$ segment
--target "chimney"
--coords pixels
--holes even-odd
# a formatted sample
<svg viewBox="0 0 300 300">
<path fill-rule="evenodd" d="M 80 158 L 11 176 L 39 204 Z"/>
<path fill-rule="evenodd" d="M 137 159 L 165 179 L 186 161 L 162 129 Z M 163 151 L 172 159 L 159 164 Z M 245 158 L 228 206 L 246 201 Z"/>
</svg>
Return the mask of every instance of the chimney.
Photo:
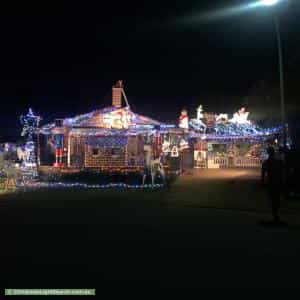
<svg viewBox="0 0 300 300">
<path fill-rule="evenodd" d="M 120 80 L 116 82 L 116 83 L 112 88 L 112 106 L 119 108 L 122 106 L 122 96 L 123 84 L 122 80 Z"/>
</svg>

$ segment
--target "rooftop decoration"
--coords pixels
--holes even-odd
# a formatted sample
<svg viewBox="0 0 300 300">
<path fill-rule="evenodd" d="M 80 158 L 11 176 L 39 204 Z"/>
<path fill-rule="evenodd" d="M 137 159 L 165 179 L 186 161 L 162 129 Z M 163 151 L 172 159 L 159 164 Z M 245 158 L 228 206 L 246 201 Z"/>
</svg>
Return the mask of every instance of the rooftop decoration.
<svg viewBox="0 0 300 300">
<path fill-rule="evenodd" d="M 128 107 L 120 108 L 113 107 L 109 107 L 100 110 L 96 110 L 87 114 L 76 116 L 72 118 L 67 118 L 63 120 L 63 126 L 74 128 L 80 128 L 85 129 L 92 128 L 99 129 L 116 130 L 147 129 L 151 129 L 158 125 L 162 127 L 167 126 L 173 127 L 171 125 L 165 124 L 155 120 L 135 113 L 131 111 Z M 55 123 L 51 123 L 46 125 L 41 128 L 41 132 L 44 134 L 51 134 L 55 129 Z"/>
<path fill-rule="evenodd" d="M 201 105 L 197 108 L 197 119 L 191 119 L 189 123 L 190 129 L 190 136 L 194 137 L 198 136 L 204 139 L 235 139 L 264 138 L 270 135 L 280 133 L 281 127 L 268 128 L 266 129 L 259 126 L 255 124 L 248 120 L 249 112 L 243 107 L 237 112 L 233 114 L 233 118 L 228 119 L 228 114 L 223 113 L 214 115 L 214 119 L 213 126 L 208 126 L 208 122 L 212 120 L 205 119 L 207 115 L 211 116 L 213 114 L 203 113 L 203 109 Z"/>
<path fill-rule="evenodd" d="M 198 109 L 197 107 L 197 120 L 202 120 L 204 116 L 203 112 L 203 108 L 202 105 L 199 105 Z"/>
<path fill-rule="evenodd" d="M 206 124 L 202 121 L 204 117 L 203 110 L 203 108 L 201 104 L 197 109 L 197 118 L 195 119 L 191 119 L 189 123 L 190 127 L 196 130 L 201 132 L 205 132 L 207 128 Z"/>
<path fill-rule="evenodd" d="M 229 120 L 229 122 L 237 124 L 251 124 L 251 123 L 248 119 L 249 114 L 243 106 L 238 112 L 234 113 L 233 118 Z"/>
<path fill-rule="evenodd" d="M 183 129 L 189 129 L 189 119 L 188 115 L 187 110 L 183 109 L 179 118 L 179 127 Z"/>
<path fill-rule="evenodd" d="M 228 114 L 220 113 L 222 114 L 216 115 L 216 122 L 217 124 L 222 123 L 227 123 L 228 121 Z"/>
</svg>

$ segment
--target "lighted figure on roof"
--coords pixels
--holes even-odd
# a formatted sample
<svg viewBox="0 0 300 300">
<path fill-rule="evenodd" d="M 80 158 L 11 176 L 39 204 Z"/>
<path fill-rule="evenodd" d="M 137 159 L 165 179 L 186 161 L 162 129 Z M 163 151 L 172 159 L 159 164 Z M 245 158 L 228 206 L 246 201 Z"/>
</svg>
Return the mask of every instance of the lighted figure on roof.
<svg viewBox="0 0 300 300">
<path fill-rule="evenodd" d="M 120 129 L 128 129 L 129 126 L 132 125 L 132 113 L 126 109 L 121 109 L 106 113 L 103 116 L 103 120 L 104 126 L 105 128 Z"/>
<path fill-rule="evenodd" d="M 197 118 L 195 119 L 191 119 L 189 123 L 190 127 L 198 131 L 205 132 L 207 128 L 206 124 L 202 121 L 203 117 L 204 119 L 203 108 L 201 104 L 197 109 Z"/>
<path fill-rule="evenodd" d="M 185 129 L 189 129 L 189 119 L 188 115 L 187 110 L 183 109 L 179 118 L 179 127 Z"/>
<path fill-rule="evenodd" d="M 224 123 L 228 122 L 228 114 L 222 114 L 224 113 L 217 115 L 216 116 L 216 123 Z"/>
<path fill-rule="evenodd" d="M 250 124 L 252 123 L 248 120 L 249 112 L 246 111 L 245 107 L 242 107 L 238 112 L 234 113 L 233 118 L 229 120 L 231 123 L 242 124 Z"/>
<path fill-rule="evenodd" d="M 202 105 L 198 105 L 200 106 L 197 108 L 197 120 L 200 120 L 204 118 L 203 109 Z"/>
</svg>

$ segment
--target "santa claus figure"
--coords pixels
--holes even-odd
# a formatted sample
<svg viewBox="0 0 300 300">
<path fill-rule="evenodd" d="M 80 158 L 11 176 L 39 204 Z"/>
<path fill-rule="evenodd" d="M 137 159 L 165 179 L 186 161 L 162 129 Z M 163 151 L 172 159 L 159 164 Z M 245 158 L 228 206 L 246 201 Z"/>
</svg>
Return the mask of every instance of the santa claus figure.
<svg viewBox="0 0 300 300">
<path fill-rule="evenodd" d="M 189 121 L 188 114 L 186 110 L 182 110 L 181 114 L 179 118 L 179 127 L 184 129 L 188 129 L 189 127 Z"/>
</svg>

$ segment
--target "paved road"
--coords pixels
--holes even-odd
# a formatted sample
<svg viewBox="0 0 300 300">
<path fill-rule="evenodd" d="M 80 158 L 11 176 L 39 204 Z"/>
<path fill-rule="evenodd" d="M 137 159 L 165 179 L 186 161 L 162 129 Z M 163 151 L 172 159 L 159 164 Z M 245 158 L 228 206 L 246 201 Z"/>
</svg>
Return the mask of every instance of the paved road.
<svg viewBox="0 0 300 300">
<path fill-rule="evenodd" d="M 155 289 L 159 288 L 246 287 L 298 287 L 298 278 L 300 263 L 300 228 L 294 219 L 290 227 L 283 229 L 267 229 L 258 225 L 260 219 L 269 216 L 266 206 L 255 210 L 248 193 L 254 196 L 259 189 L 254 189 L 256 179 L 249 173 L 243 178 L 241 173 L 232 173 L 218 179 L 211 173 L 200 173 L 196 176 L 185 175 L 169 190 L 154 192 L 126 192 L 58 191 L 38 192 L 13 196 L 1 197 L 0 204 L 1 264 L 0 278 L 3 286 L 16 287 L 90 287 L 99 286 L 98 291 L 108 290 L 112 293 L 127 290 L 136 291 L 141 288 Z M 290 209 L 285 213 L 289 217 L 297 219 L 297 209 Z M 226 200 L 227 195 L 232 195 L 233 201 Z M 247 209 L 243 209 L 244 202 L 249 205 Z M 234 209 L 238 203 L 243 204 Z"/>
<path fill-rule="evenodd" d="M 188 172 L 178 179 L 164 200 L 167 206 L 172 207 L 214 208 L 219 209 L 231 209 L 237 211 L 246 211 L 269 214 L 270 210 L 270 202 L 268 197 L 266 188 L 262 187 L 260 183 L 260 170 L 256 169 L 220 169 L 218 170 L 193 170 Z M 300 213 L 300 201 L 289 201 L 283 198 L 282 201 L 282 210 L 283 215 L 296 221 L 297 218 L 293 218 L 293 215 Z"/>
</svg>

